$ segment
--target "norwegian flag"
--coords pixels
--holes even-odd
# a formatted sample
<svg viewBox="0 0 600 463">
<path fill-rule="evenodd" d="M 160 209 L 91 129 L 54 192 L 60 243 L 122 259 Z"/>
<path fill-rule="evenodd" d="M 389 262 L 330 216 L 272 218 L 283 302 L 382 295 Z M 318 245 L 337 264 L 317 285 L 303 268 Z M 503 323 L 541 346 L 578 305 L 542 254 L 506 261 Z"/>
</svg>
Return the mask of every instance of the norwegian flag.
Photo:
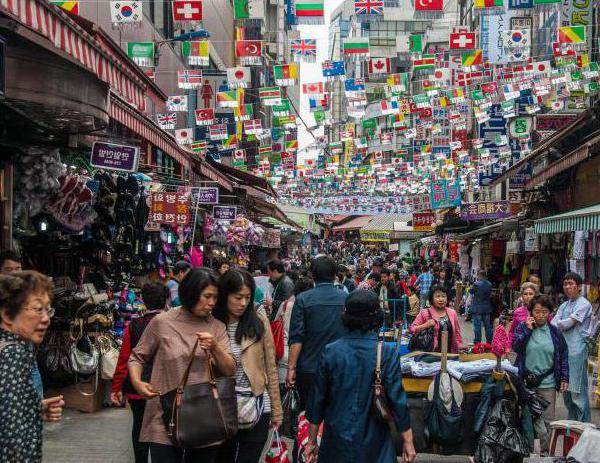
<svg viewBox="0 0 600 463">
<path fill-rule="evenodd" d="M 383 74 L 387 74 L 391 72 L 391 58 L 371 58 L 369 61 L 369 74 L 372 75 Z"/>
<path fill-rule="evenodd" d="M 203 83 L 202 72 L 201 70 L 185 70 L 181 71 L 177 71 L 178 79 L 178 87 L 184 89 L 197 88 L 201 87 Z"/>
<path fill-rule="evenodd" d="M 174 129 L 177 122 L 177 113 L 165 113 L 163 114 L 157 114 L 156 116 L 158 125 L 162 129 Z"/>
<path fill-rule="evenodd" d="M 383 15 L 384 2 L 381 0 L 355 0 L 355 15 Z"/>
<path fill-rule="evenodd" d="M 254 119 L 252 120 L 244 121 L 244 132 L 247 134 L 251 134 L 255 135 L 258 133 L 262 132 L 262 121 L 259 119 Z"/>
<path fill-rule="evenodd" d="M 209 128 L 209 136 L 210 140 L 216 141 L 219 140 L 224 140 L 228 138 L 227 128 L 226 124 L 217 124 L 215 125 L 210 125 Z"/>
<path fill-rule="evenodd" d="M 450 50 L 472 50 L 476 48 L 476 34 L 473 32 L 454 32 L 450 34 Z"/>
<path fill-rule="evenodd" d="M 315 83 L 307 83 L 302 85 L 303 94 L 312 95 L 323 94 L 324 92 L 324 87 L 323 82 L 317 82 Z"/>
<path fill-rule="evenodd" d="M 214 114 L 214 109 L 210 108 L 200 109 L 195 110 L 196 125 L 202 125 L 200 126 L 210 125 L 214 124 L 215 115 Z"/>
<path fill-rule="evenodd" d="M 292 39 L 290 42 L 290 50 L 292 55 L 309 56 L 316 56 L 316 39 Z"/>
</svg>

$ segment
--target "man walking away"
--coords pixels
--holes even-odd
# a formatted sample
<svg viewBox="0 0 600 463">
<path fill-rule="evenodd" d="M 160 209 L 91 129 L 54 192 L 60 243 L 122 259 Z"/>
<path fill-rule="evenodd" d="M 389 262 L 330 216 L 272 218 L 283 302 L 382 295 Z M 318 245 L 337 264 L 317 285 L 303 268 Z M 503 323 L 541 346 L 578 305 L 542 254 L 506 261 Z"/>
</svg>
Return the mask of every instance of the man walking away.
<svg viewBox="0 0 600 463">
<path fill-rule="evenodd" d="M 419 291 L 419 293 L 421 308 L 425 308 L 427 306 L 428 300 L 429 291 L 434 281 L 434 276 L 430 269 L 426 268 L 425 272 L 419 275 L 415 283 L 415 285 Z"/>
<path fill-rule="evenodd" d="M 482 322 L 485 330 L 486 343 L 492 343 L 492 329 L 491 314 L 492 310 L 491 297 L 491 293 L 492 285 L 487 279 L 486 271 L 482 269 L 477 272 L 477 279 L 470 291 L 473 296 L 471 311 L 474 329 L 474 344 L 480 343 L 482 339 L 481 328 Z"/>
<path fill-rule="evenodd" d="M 281 304 L 286 300 L 293 295 L 294 287 L 294 283 L 290 277 L 285 274 L 285 270 L 283 262 L 278 259 L 267 262 L 267 271 L 271 284 L 274 287 L 272 300 L 266 300 L 265 305 L 271 321 L 273 321 L 276 314 L 277 314 Z"/>
</svg>

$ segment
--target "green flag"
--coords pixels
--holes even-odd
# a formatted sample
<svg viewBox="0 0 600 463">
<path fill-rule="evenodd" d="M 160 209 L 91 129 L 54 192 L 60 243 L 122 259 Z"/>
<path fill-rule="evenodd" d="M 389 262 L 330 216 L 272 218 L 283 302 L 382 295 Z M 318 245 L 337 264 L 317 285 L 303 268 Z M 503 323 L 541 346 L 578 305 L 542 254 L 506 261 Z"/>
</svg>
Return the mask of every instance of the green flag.
<svg viewBox="0 0 600 463">
<path fill-rule="evenodd" d="M 414 34 L 409 37 L 409 44 L 410 52 L 413 53 L 420 53 L 423 51 L 424 47 L 423 39 L 423 35 L 418 34 Z"/>
<path fill-rule="evenodd" d="M 363 129 L 375 129 L 377 126 L 377 122 L 375 118 L 370 118 L 366 119 L 363 119 L 361 123 Z"/>
<path fill-rule="evenodd" d="M 127 53 L 130 58 L 139 66 L 149 67 L 154 66 L 154 42 L 127 42 Z"/>
<path fill-rule="evenodd" d="M 249 0 L 234 0 L 234 19 L 238 20 L 241 19 L 250 19 L 249 8 Z"/>
<path fill-rule="evenodd" d="M 325 111 L 321 110 L 319 111 L 317 111 L 313 112 L 313 116 L 317 124 L 321 124 L 320 123 L 325 121 Z"/>
</svg>

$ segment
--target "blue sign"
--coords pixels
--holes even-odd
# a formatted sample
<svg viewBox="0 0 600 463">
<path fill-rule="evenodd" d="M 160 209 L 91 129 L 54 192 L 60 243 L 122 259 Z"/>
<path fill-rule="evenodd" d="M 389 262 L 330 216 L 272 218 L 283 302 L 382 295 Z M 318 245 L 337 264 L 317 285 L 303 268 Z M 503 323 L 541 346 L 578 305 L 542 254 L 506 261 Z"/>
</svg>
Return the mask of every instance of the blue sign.
<svg viewBox="0 0 600 463">
<path fill-rule="evenodd" d="M 530 9 L 534 7 L 534 0 L 509 0 L 508 4 L 508 8 L 509 10 L 516 9 Z"/>
<path fill-rule="evenodd" d="M 460 181 L 457 179 L 451 180 L 440 179 L 431 182 L 431 193 L 430 191 L 431 205 L 432 210 L 455 207 L 459 207 L 461 204 L 461 196 Z"/>
<path fill-rule="evenodd" d="M 91 160 L 90 161 L 92 166 L 105 169 L 129 172 L 133 172 L 137 170 L 139 153 L 139 149 L 136 147 L 99 142 L 94 142 L 92 146 Z"/>
</svg>

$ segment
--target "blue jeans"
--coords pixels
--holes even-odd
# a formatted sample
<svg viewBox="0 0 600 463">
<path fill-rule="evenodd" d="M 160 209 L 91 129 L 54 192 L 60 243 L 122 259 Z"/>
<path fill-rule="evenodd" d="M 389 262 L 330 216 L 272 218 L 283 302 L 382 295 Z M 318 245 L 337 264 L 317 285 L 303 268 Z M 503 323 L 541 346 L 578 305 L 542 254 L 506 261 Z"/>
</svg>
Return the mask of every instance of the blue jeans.
<svg viewBox="0 0 600 463">
<path fill-rule="evenodd" d="M 591 414 L 589 398 L 587 387 L 579 393 L 567 391 L 563 394 L 564 403 L 568 411 L 568 419 L 583 422 L 591 422 Z"/>
<path fill-rule="evenodd" d="M 486 342 L 491 344 L 492 340 L 492 325 L 491 318 L 490 314 L 473 314 L 472 318 L 474 330 L 474 343 L 476 344 L 480 343 L 482 339 L 481 327 L 482 321 L 485 329 Z"/>
</svg>

